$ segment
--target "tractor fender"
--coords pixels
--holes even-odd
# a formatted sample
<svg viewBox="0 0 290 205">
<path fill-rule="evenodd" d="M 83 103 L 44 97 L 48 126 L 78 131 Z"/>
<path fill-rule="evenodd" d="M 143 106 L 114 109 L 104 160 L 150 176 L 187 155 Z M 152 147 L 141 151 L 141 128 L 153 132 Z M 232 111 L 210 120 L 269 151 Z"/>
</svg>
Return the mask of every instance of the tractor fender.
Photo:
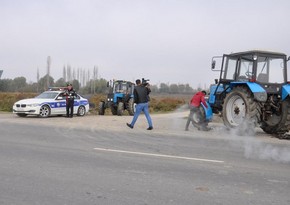
<svg viewBox="0 0 290 205">
<path fill-rule="evenodd" d="M 208 102 L 206 100 L 207 108 L 202 104 L 204 103 L 201 103 L 201 104 L 205 112 L 205 116 L 207 121 L 212 121 L 213 115 L 212 109 Z"/>
<path fill-rule="evenodd" d="M 260 102 L 266 102 L 267 98 L 267 93 L 265 89 L 260 85 L 254 82 L 231 82 L 230 85 L 231 88 L 235 87 L 239 85 L 246 85 L 253 94 L 254 95 L 254 99 Z"/>
<path fill-rule="evenodd" d="M 288 83 L 287 85 L 283 85 L 282 88 L 282 101 L 284 101 L 290 94 L 290 86 Z"/>
</svg>

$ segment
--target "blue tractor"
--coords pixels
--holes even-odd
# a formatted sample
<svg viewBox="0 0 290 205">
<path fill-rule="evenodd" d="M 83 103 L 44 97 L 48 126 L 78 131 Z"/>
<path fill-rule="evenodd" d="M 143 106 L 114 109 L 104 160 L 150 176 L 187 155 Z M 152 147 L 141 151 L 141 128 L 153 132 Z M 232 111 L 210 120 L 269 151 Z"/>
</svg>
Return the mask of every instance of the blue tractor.
<svg viewBox="0 0 290 205">
<path fill-rule="evenodd" d="M 134 83 L 133 83 L 129 81 L 119 80 L 115 80 L 107 83 L 107 87 L 109 87 L 109 93 L 108 93 L 106 101 L 100 101 L 99 106 L 99 115 L 103 115 L 105 114 L 105 110 L 106 108 L 110 108 L 113 115 L 117 115 L 119 116 L 123 115 L 124 110 L 128 111 L 129 115 L 134 115 L 134 110 L 135 112 L 134 105 L 134 93 L 133 95 L 134 89 Z"/>
<path fill-rule="evenodd" d="M 287 64 L 290 59 L 283 53 L 255 50 L 250 51 L 227 54 L 219 57 L 213 57 L 212 62 L 212 71 L 220 71 L 220 76 L 210 88 L 210 93 L 208 101 L 212 109 L 213 113 L 217 113 L 221 115 L 225 126 L 229 128 L 234 128 L 246 125 L 246 128 L 259 126 L 264 132 L 271 134 L 284 134 L 290 130 L 290 83 L 287 77 Z M 221 58 L 221 69 L 216 69 L 217 58 Z"/>
</svg>

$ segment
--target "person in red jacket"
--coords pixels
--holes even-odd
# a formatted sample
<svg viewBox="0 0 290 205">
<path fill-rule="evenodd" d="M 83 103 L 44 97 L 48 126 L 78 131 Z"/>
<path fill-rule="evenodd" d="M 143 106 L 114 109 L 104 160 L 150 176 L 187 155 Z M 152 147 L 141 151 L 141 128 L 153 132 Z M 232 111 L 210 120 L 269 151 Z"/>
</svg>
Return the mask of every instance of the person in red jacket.
<svg viewBox="0 0 290 205">
<path fill-rule="evenodd" d="M 190 122 L 192 121 L 194 125 L 193 114 L 196 113 L 197 115 L 199 127 L 199 129 L 206 131 L 210 130 L 210 128 L 208 128 L 206 123 L 204 123 L 205 121 L 205 114 L 202 113 L 200 109 L 201 102 L 206 108 L 208 107 L 205 100 L 206 91 L 203 90 L 196 93 L 192 98 L 189 105 L 190 109 L 190 113 L 188 117 L 185 129 L 187 132 Z"/>
</svg>

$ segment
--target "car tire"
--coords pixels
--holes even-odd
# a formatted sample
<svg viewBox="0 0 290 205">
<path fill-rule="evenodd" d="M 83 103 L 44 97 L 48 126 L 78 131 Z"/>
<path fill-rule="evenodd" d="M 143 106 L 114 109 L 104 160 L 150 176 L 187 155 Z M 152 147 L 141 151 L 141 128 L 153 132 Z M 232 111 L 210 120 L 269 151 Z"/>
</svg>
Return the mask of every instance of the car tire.
<svg viewBox="0 0 290 205">
<path fill-rule="evenodd" d="M 39 114 L 39 117 L 43 118 L 47 118 L 50 114 L 50 107 L 48 105 L 44 105 L 42 106 L 41 106 Z"/>
<path fill-rule="evenodd" d="M 77 114 L 77 116 L 84 116 L 86 113 L 86 108 L 84 106 L 80 106 L 78 109 Z"/>
</svg>

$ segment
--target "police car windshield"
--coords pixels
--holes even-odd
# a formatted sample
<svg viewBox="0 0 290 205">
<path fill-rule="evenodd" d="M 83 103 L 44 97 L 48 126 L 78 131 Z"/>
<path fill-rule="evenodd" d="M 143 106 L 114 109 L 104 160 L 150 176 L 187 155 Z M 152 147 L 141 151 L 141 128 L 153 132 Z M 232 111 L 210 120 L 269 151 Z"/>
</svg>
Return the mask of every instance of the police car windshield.
<svg viewBox="0 0 290 205">
<path fill-rule="evenodd" d="M 34 98 L 43 99 L 53 99 L 59 94 L 55 92 L 44 92 L 40 94 L 40 95 L 36 97 Z"/>
</svg>

